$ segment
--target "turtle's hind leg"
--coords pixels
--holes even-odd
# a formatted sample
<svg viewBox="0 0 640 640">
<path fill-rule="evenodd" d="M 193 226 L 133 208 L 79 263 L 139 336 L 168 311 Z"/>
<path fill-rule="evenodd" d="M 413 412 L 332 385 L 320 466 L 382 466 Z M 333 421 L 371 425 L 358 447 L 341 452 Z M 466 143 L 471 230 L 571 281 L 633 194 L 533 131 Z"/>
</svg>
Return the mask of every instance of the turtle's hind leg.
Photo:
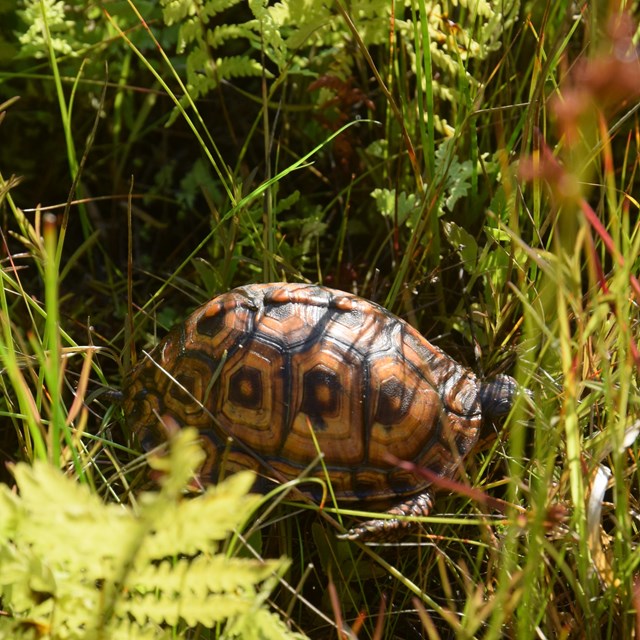
<svg viewBox="0 0 640 640">
<path fill-rule="evenodd" d="M 337 536 L 341 539 L 365 542 L 383 542 L 401 539 L 420 524 L 410 519 L 392 517 L 388 519 L 375 519 L 369 520 L 343 534 Z M 394 516 L 428 516 L 433 506 L 433 498 L 430 492 L 424 492 L 390 509 L 387 513 Z"/>
</svg>

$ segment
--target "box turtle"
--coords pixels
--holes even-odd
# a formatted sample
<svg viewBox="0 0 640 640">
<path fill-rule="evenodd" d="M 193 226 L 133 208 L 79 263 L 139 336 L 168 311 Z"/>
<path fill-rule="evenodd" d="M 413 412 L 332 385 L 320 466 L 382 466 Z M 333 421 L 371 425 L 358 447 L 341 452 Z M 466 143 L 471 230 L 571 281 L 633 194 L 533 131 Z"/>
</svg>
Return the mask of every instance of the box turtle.
<svg viewBox="0 0 640 640">
<path fill-rule="evenodd" d="M 259 478 L 292 479 L 304 473 L 321 452 L 337 501 L 393 505 L 390 515 L 428 515 L 433 503 L 427 480 L 397 466 L 395 460 L 410 461 L 438 476 L 451 477 L 477 441 L 483 421 L 509 412 L 518 389 L 514 379 L 504 375 L 483 382 L 424 338 L 406 322 L 376 304 L 347 293 L 320 286 L 278 283 L 244 286 L 218 296 L 196 310 L 131 371 L 124 383 L 124 412 L 129 425 L 147 451 L 157 446 L 179 427 L 197 427 L 207 454 L 200 477 L 214 483 L 221 475 L 248 468 L 258 472 Z M 396 518 L 370 520 L 346 533 L 345 538 L 367 540 L 396 537 L 416 523 Z M 326 477 L 319 464 L 309 472 L 311 476 Z"/>
</svg>

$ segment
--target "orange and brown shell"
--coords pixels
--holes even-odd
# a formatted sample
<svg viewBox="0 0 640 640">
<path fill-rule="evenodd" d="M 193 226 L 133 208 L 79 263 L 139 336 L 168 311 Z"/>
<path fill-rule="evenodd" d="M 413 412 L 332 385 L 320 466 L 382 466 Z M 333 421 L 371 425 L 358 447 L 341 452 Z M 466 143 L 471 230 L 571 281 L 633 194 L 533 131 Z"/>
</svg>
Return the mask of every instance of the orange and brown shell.
<svg viewBox="0 0 640 640">
<path fill-rule="evenodd" d="M 205 303 L 163 339 L 156 349 L 133 369 L 126 380 L 124 410 L 129 425 L 147 451 L 167 439 L 168 432 L 187 425 L 199 429 L 208 456 L 202 474 L 210 481 L 245 467 L 280 481 L 298 477 L 322 452 L 337 500 L 391 500 L 423 490 L 427 481 L 397 467 L 393 459 L 408 460 L 439 475 L 450 476 L 476 442 L 483 419 L 483 393 L 494 396 L 486 406 L 501 404 L 500 387 L 483 387 L 475 375 L 434 346 L 409 325 L 380 306 L 350 294 L 318 286 L 280 283 L 240 287 Z M 319 464 L 310 475 L 324 477 Z"/>
</svg>

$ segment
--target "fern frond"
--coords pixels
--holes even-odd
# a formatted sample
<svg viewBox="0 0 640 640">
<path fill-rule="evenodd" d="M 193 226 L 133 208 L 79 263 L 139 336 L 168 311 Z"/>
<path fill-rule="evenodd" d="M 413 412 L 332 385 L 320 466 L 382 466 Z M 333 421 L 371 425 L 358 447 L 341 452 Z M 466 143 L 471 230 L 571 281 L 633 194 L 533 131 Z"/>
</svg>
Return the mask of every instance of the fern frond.
<svg viewBox="0 0 640 640">
<path fill-rule="evenodd" d="M 154 621 L 174 626 L 183 621 L 190 627 L 194 627 L 199 624 L 210 627 L 228 618 L 233 618 L 247 613 L 249 609 L 247 600 L 241 596 L 232 594 L 214 594 L 209 596 L 203 601 L 191 600 L 187 597 L 172 598 L 160 597 L 154 593 L 150 593 L 138 598 L 131 597 L 126 603 L 121 598 L 117 611 L 119 619 L 129 614 L 139 625 L 144 626 Z"/>
<path fill-rule="evenodd" d="M 216 70 L 219 77 L 229 78 L 255 76 L 260 77 L 263 73 L 269 78 L 274 77 L 272 73 L 262 69 L 261 65 L 256 61 L 246 56 L 231 56 L 223 58 L 216 59 Z"/>
<path fill-rule="evenodd" d="M 163 12 L 163 19 L 168 26 L 181 22 L 186 18 L 196 15 L 201 3 L 193 0 L 161 0 L 161 4 Z"/>
<path fill-rule="evenodd" d="M 70 55 L 82 48 L 75 35 L 75 22 L 67 18 L 66 12 L 68 8 L 63 0 L 25 0 L 24 5 L 25 9 L 17 13 L 28 26 L 28 29 L 18 37 L 22 47 L 20 53 L 21 57 L 32 56 L 36 58 L 44 58 L 47 54 L 48 47 L 45 34 L 47 30 L 51 37 L 51 45 L 54 51 L 63 55 Z M 47 28 L 45 31 L 45 19 Z"/>
<path fill-rule="evenodd" d="M 271 612 L 262 608 L 257 610 L 250 615 L 240 617 L 232 624 L 228 626 L 223 635 L 223 640 L 230 640 L 234 639 L 243 640 L 281 640 L 285 638 L 300 640 L 306 637 L 301 634 L 293 633 L 285 625 L 282 620 Z"/>
<path fill-rule="evenodd" d="M 190 43 L 195 42 L 201 43 L 204 36 L 202 26 L 198 18 L 196 17 L 189 17 L 183 21 L 181 25 L 177 42 L 177 53 L 180 54 L 184 53 Z"/>
<path fill-rule="evenodd" d="M 203 17 L 211 17 L 241 2 L 241 0 L 161 0 L 161 4 L 163 11 L 163 18 L 166 24 L 170 25 L 179 23 L 188 17 L 192 17 L 198 15 Z"/>
<path fill-rule="evenodd" d="M 156 564 L 139 562 L 131 585 L 132 593 L 145 594 L 156 590 L 160 583 L 167 594 L 180 594 L 202 600 L 212 593 L 222 593 L 226 592 L 237 593 L 242 592 L 247 593 L 252 591 L 256 583 L 264 581 L 286 564 L 283 560 L 261 561 L 242 558 L 230 558 L 223 555 L 216 555 L 212 557 L 202 556 L 177 560 L 166 560 Z"/>
<path fill-rule="evenodd" d="M 219 25 L 206 33 L 206 40 L 209 45 L 214 48 L 220 47 L 230 40 L 241 38 L 245 38 L 250 40 L 255 38 L 256 34 L 250 27 L 245 24 L 237 25 L 232 24 L 226 25 Z"/>
<path fill-rule="evenodd" d="M 219 14 L 228 9 L 242 2 L 244 0 L 198 0 L 202 5 L 202 17 L 212 17 Z"/>
<path fill-rule="evenodd" d="M 275 3 L 269 10 L 275 24 L 279 25 L 284 34 L 285 43 L 290 50 L 295 51 L 304 46 L 314 45 L 322 42 L 327 33 L 335 28 L 336 17 L 330 8 L 330 3 L 318 2 L 314 0 L 301 0 L 297 2 L 284 1 Z"/>
<path fill-rule="evenodd" d="M 154 499 L 153 493 L 143 497 L 142 516 L 153 518 L 155 527 L 146 538 L 144 547 L 140 551 L 140 558 L 144 561 L 158 560 L 169 557 L 173 557 L 179 553 L 191 555 L 211 549 L 215 542 L 226 539 L 229 532 L 240 526 L 254 510 L 261 500 L 260 496 L 247 494 L 253 482 L 253 476 L 249 472 L 231 475 L 224 483 L 208 488 L 204 494 L 193 500 L 180 501 L 170 512 L 162 508 L 162 503 L 154 500 L 151 504 L 144 504 L 149 498 Z"/>
<path fill-rule="evenodd" d="M 14 469 L 15 480 L 20 490 L 19 510 L 14 521 L 20 532 L 20 541 L 15 543 L 21 549 L 27 549 L 37 557 L 54 557 L 61 565 L 78 562 L 78 558 L 84 558 L 84 570 L 90 579 L 101 577 L 106 561 L 123 562 L 126 556 L 127 549 L 113 542 L 126 539 L 130 532 L 133 521 L 133 514 L 115 505 L 103 505 L 100 499 L 90 491 L 86 485 L 77 484 L 64 476 L 55 467 L 37 460 L 33 465 L 19 464 Z M 6 515 L 1 512 L 1 520 Z"/>
<path fill-rule="evenodd" d="M 261 50 L 277 65 L 279 69 L 283 69 L 287 63 L 288 56 L 287 51 L 287 47 L 281 34 L 280 26 L 274 19 L 268 9 L 268 3 L 263 0 L 249 0 L 249 6 L 256 19 L 246 23 L 246 26 L 254 31 L 258 36 L 255 40 L 256 49 Z"/>
<path fill-rule="evenodd" d="M 19 495 L 14 495 L 7 486 L 0 485 L 0 595 L 6 615 L 0 618 L 0 638 L 32 638 L 32 628 L 47 629 L 42 638 L 165 638 L 167 625 L 210 626 L 226 621 L 242 629 L 244 616 L 258 613 L 276 578 L 289 566 L 285 559 L 265 561 L 229 557 L 217 554 L 219 542 L 247 519 L 261 498 L 246 494 L 254 480 L 250 473 L 238 474 L 191 501 L 183 497 L 185 485 L 203 459 L 194 431 L 186 429 L 178 434 L 167 457 L 151 459 L 152 466 L 165 473 L 160 492 L 141 495 L 138 511 L 101 502 L 85 485 L 80 485 L 47 463 L 19 464 L 13 469 Z"/>
</svg>

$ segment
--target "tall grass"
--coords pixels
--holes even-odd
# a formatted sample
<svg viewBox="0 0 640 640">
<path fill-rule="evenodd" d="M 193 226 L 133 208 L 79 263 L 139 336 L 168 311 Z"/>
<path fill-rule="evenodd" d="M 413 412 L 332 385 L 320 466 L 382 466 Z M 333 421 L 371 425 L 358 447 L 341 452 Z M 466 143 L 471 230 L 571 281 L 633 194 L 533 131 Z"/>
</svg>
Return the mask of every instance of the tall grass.
<svg viewBox="0 0 640 640">
<path fill-rule="evenodd" d="M 467 491 L 441 494 L 419 537 L 376 547 L 337 541 L 333 525 L 308 504 L 278 505 L 257 522 L 250 539 L 255 555 L 292 558 L 292 566 L 270 602 L 292 626 L 315 638 L 629 638 L 639 636 L 637 435 L 640 428 L 638 380 L 639 348 L 638 111 L 640 92 L 637 27 L 619 4 L 525 3 L 502 36 L 500 48 L 473 56 L 470 48 L 490 19 L 476 2 L 446 3 L 434 20 L 432 4 L 419 0 L 405 10 L 396 2 L 394 20 L 408 20 L 413 29 L 402 33 L 386 13 L 387 40 L 368 43 L 374 28 L 352 4 L 335 3 L 336 39 L 324 32 L 309 50 L 301 44 L 282 68 L 261 58 L 269 71 L 256 80 L 226 79 L 202 100 L 191 101 L 173 28 L 163 27 L 160 10 L 132 1 L 127 11 L 107 5 L 94 18 L 98 31 L 71 55 L 60 52 L 45 11 L 42 57 L 0 62 L 0 91 L 6 113 L 0 127 L 1 278 L 0 299 L 0 419 L 5 460 L 47 460 L 109 500 L 130 504 L 146 481 L 145 461 L 113 398 L 131 361 L 199 302 L 242 282 L 271 279 L 322 281 L 384 302 L 450 353 L 482 374 L 511 371 L 533 395 L 520 401 L 492 441 L 469 462 L 459 484 L 476 487 L 493 500 L 471 500 Z M 25 145 L 16 133 L 30 119 L 38 132 Z M 229 24 L 241 21 L 245 7 L 220 14 Z M 446 50 L 453 60 L 447 75 L 437 65 Z M 196 637 L 225 637 L 219 629 L 201 630 Z M 47 167 L 40 161 L 39 141 L 50 153 Z M 342 509 L 344 523 L 355 514 Z"/>
</svg>

